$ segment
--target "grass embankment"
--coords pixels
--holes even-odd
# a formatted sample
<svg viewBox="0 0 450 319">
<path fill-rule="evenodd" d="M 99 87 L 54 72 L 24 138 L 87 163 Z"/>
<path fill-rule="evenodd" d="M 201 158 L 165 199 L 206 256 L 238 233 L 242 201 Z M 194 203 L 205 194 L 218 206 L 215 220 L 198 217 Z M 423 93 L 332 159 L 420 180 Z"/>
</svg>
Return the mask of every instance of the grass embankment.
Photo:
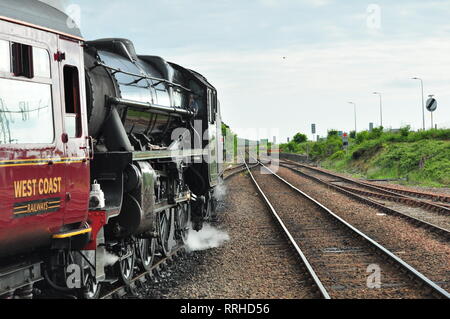
<svg viewBox="0 0 450 319">
<path fill-rule="evenodd" d="M 411 132 L 408 127 L 401 129 L 399 133 L 384 132 L 380 129 L 375 129 L 371 132 L 365 131 L 352 136 L 349 147 L 347 152 L 342 150 L 342 141 L 335 131 L 330 131 L 327 138 L 318 142 L 290 143 L 281 145 L 282 151 L 294 153 L 309 154 L 311 159 L 320 163 L 323 167 L 333 170 L 371 179 L 395 179 L 406 178 L 408 184 L 438 187 L 450 187 L 450 129 L 442 130 L 432 130 L 416 132 Z"/>
</svg>

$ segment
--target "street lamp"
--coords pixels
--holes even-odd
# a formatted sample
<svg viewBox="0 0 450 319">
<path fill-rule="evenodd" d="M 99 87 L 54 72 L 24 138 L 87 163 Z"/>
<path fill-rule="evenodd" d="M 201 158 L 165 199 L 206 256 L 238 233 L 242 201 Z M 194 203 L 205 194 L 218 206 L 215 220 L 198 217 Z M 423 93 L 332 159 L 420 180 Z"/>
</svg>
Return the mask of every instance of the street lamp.
<svg viewBox="0 0 450 319">
<path fill-rule="evenodd" d="M 354 113 L 355 129 L 355 134 L 357 131 L 357 126 L 356 121 L 357 123 L 356 114 L 356 103 L 350 101 L 350 102 L 347 103 L 355 105 L 354 106 Z"/>
<path fill-rule="evenodd" d="M 422 97 L 422 105 L 423 121 L 423 130 L 425 130 L 425 114 L 424 97 L 423 81 L 422 79 L 417 77 L 413 77 L 412 79 L 415 80 L 419 80 L 421 81 Z"/>
<path fill-rule="evenodd" d="M 373 92 L 373 94 L 378 95 L 379 95 L 380 101 L 380 126 L 383 127 L 383 123 L 382 110 L 382 94 L 379 92 Z"/>
</svg>

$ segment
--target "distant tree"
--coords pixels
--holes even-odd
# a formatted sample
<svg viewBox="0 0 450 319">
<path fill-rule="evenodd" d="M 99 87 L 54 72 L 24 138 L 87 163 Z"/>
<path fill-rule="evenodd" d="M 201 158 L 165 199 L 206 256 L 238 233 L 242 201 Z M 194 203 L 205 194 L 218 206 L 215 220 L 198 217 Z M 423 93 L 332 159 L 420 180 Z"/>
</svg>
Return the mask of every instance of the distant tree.
<svg viewBox="0 0 450 319">
<path fill-rule="evenodd" d="M 303 143 L 307 141 L 307 137 L 306 135 L 301 133 L 297 133 L 294 137 L 293 139 L 296 143 L 301 144 L 299 143 Z"/>
<path fill-rule="evenodd" d="M 406 137 L 408 136 L 411 130 L 411 129 L 410 125 L 405 125 L 407 126 L 402 126 L 404 127 L 400 128 L 400 132 L 401 136 Z"/>
<path fill-rule="evenodd" d="M 355 137 L 356 139 L 356 131 L 351 131 L 349 135 L 349 137 L 354 139 Z"/>
<path fill-rule="evenodd" d="M 381 127 L 373 128 L 374 129 L 370 132 L 369 133 L 369 139 L 378 139 L 383 133 L 383 127 L 379 126 Z"/>
<path fill-rule="evenodd" d="M 329 130 L 328 133 L 327 137 L 339 136 L 338 135 L 338 131 L 333 129 L 331 130 Z"/>
</svg>

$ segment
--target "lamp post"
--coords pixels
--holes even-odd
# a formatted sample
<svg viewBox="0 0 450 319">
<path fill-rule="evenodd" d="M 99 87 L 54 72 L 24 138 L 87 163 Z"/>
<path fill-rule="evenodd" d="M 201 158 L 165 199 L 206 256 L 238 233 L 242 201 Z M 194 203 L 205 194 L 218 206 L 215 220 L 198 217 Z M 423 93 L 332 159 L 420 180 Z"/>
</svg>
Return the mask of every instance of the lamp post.
<svg viewBox="0 0 450 319">
<path fill-rule="evenodd" d="M 356 103 L 350 101 L 350 102 L 347 103 L 355 105 L 354 106 L 354 113 L 355 129 L 355 134 L 357 131 L 357 125 L 356 110 Z"/>
<path fill-rule="evenodd" d="M 425 130 L 425 114 L 424 97 L 423 81 L 422 79 L 417 77 L 414 77 L 411 79 L 416 80 L 420 80 L 421 84 L 422 96 L 422 104 L 423 126 L 423 130 Z"/>
<path fill-rule="evenodd" d="M 373 92 L 373 94 L 378 95 L 379 95 L 380 101 L 380 127 L 383 127 L 383 123 L 382 108 L 382 94 L 379 92 Z"/>
</svg>

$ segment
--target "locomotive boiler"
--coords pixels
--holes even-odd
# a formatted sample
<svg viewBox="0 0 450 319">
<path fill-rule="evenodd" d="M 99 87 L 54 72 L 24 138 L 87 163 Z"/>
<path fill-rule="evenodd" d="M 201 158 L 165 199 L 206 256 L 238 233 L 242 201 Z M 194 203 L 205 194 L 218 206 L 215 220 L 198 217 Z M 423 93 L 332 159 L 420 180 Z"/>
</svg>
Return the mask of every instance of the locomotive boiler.
<svg viewBox="0 0 450 319">
<path fill-rule="evenodd" d="M 66 14 L 38 1 L 6 0 L 0 4 L 0 200 L 2 208 L 0 219 L 0 296 L 31 296 L 33 285 L 91 298 L 98 297 L 101 283 L 110 283 L 118 280 L 129 283 L 136 268 L 147 270 L 152 266 L 155 254 L 168 255 L 176 247 L 184 243 L 189 229 L 200 230 L 204 221 L 213 217 L 215 212 L 214 187 L 218 184 L 222 171 L 222 145 L 220 112 L 216 89 L 201 74 L 155 56 L 138 55 L 131 40 L 116 38 L 84 41 L 79 30 L 70 26 Z M 69 270 L 76 266 L 80 269 L 80 278 L 72 286 L 68 280 Z"/>
</svg>

